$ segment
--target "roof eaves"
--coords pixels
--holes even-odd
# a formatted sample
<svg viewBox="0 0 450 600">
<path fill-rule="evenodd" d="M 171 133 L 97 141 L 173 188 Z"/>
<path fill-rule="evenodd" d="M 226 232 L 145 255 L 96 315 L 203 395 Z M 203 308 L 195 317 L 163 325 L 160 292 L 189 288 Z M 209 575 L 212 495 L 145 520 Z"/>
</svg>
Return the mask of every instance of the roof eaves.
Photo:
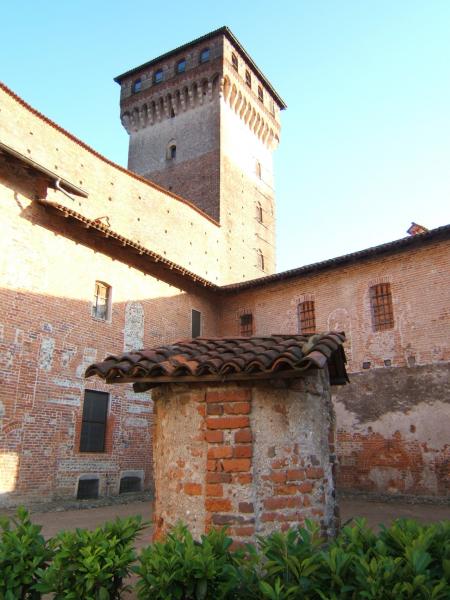
<svg viewBox="0 0 450 600">
<path fill-rule="evenodd" d="M 190 201 L 160 186 L 154 182 L 143 177 L 115 163 L 101 154 L 72 134 L 47 117 L 42 113 L 35 109 L 9 88 L 4 83 L 0 81 L 0 90 L 2 90 L 15 101 L 31 113 L 61 133 L 69 139 L 94 156 L 115 169 L 140 182 L 159 191 L 188 206 L 194 210 L 203 217 L 218 227 L 221 226 L 219 222 L 203 211 Z"/>
<path fill-rule="evenodd" d="M 421 245 L 423 243 L 441 238 L 446 238 L 450 236 L 450 224 L 449 224 L 412 236 L 406 237 L 379 245 L 337 257 L 259 278 L 242 282 L 221 286 L 220 291 L 224 293 L 231 293 L 253 288 L 262 287 L 266 285 L 316 272 L 328 270 L 337 268 L 377 256 L 402 251 L 407 248 Z"/>
<path fill-rule="evenodd" d="M 207 280 L 176 263 L 149 249 L 117 233 L 99 221 L 92 220 L 63 205 L 45 200 L 40 199 L 36 201 L 46 207 L 50 207 L 61 213 L 66 217 L 70 217 L 84 224 L 85 227 L 92 228 L 102 233 L 107 237 L 117 240 L 125 247 L 133 249 L 142 255 L 145 255 L 155 263 L 159 263 L 170 270 L 188 279 L 193 283 L 199 286 L 215 291 L 219 289 L 217 285 Z"/>
</svg>

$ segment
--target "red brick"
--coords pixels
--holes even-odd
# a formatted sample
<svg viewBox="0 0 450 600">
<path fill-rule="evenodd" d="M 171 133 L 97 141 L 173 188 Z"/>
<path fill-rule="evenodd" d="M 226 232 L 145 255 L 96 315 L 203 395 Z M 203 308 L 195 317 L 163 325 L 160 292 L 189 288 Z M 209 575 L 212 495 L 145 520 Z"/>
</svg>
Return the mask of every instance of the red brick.
<svg viewBox="0 0 450 600">
<path fill-rule="evenodd" d="M 234 475 L 234 482 L 236 482 L 242 485 L 246 485 L 252 483 L 253 479 L 252 474 L 250 473 L 240 473 L 236 475 Z"/>
<path fill-rule="evenodd" d="M 217 430 L 214 430 L 210 431 L 206 431 L 205 434 L 205 440 L 210 443 L 222 443 L 224 438 L 223 435 L 223 431 Z"/>
<path fill-rule="evenodd" d="M 249 402 L 238 402 L 234 403 L 226 403 L 224 406 L 225 414 L 249 414 L 251 411 L 251 406 Z"/>
<path fill-rule="evenodd" d="M 220 472 L 208 472 L 206 475 L 206 483 L 230 483 L 232 479 L 232 477 L 230 473 Z"/>
<path fill-rule="evenodd" d="M 206 495 L 208 496 L 219 497 L 223 496 L 223 486 L 220 484 L 207 484 L 206 487 Z"/>
<path fill-rule="evenodd" d="M 288 463 L 287 459 L 280 459 L 272 461 L 271 466 L 274 469 L 280 469 L 285 468 L 288 464 Z"/>
<path fill-rule="evenodd" d="M 231 458 L 233 455 L 233 448 L 230 446 L 215 446 L 208 449 L 207 459 Z"/>
<path fill-rule="evenodd" d="M 209 429 L 237 429 L 247 427 L 249 426 L 249 418 L 246 416 L 230 416 L 226 417 L 208 417 L 206 420 L 206 424 Z"/>
<path fill-rule="evenodd" d="M 242 472 L 249 471 L 251 467 L 251 459 L 225 459 L 222 463 L 223 467 L 226 472 Z"/>
<path fill-rule="evenodd" d="M 250 429 L 244 429 L 240 431 L 235 432 L 234 439 L 236 443 L 248 443 L 252 442 L 252 433 Z"/>
<path fill-rule="evenodd" d="M 233 457 L 238 458 L 250 458 L 252 457 L 253 449 L 251 445 L 245 445 L 243 446 L 237 446 L 233 448 Z"/>
<path fill-rule="evenodd" d="M 210 512 L 231 512 L 231 501 L 228 499 L 218 499 L 206 498 L 205 503 L 205 508 Z"/>
<path fill-rule="evenodd" d="M 194 496 L 198 496 L 202 494 L 202 485 L 197 483 L 185 483 L 184 486 L 184 491 L 187 495 Z"/>
<path fill-rule="evenodd" d="M 207 460 L 207 470 L 210 471 L 216 471 L 217 467 L 217 461 L 215 460 Z"/>
<path fill-rule="evenodd" d="M 294 495 L 298 493 L 299 491 L 299 487 L 295 485 L 285 485 L 283 486 L 277 486 L 274 491 L 275 496 L 276 495 Z"/>
<path fill-rule="evenodd" d="M 300 507 L 302 503 L 300 498 L 292 497 L 271 497 L 273 498 L 268 498 L 264 500 L 263 504 L 265 509 L 274 510 L 272 509 L 295 508 Z"/>
<path fill-rule="evenodd" d="M 312 479 L 319 479 L 323 477 L 324 477 L 324 472 L 323 468 L 307 468 L 306 471 L 307 478 Z"/>
<path fill-rule="evenodd" d="M 254 511 L 254 507 L 253 503 L 245 502 L 239 502 L 239 505 L 238 505 L 240 513 L 253 513 Z"/>
<path fill-rule="evenodd" d="M 206 397 L 206 401 L 214 403 L 221 402 L 242 402 L 249 401 L 251 397 L 251 389 L 234 389 L 232 390 L 212 390 L 207 392 Z"/>
<path fill-rule="evenodd" d="M 243 526 L 241 527 L 234 527 L 234 535 L 241 537 L 246 537 L 253 536 L 255 532 L 255 527 L 253 526 Z"/>
<path fill-rule="evenodd" d="M 301 493 L 311 493 L 313 489 L 313 484 L 310 482 L 304 482 L 300 484 L 299 484 L 298 488 Z"/>
<path fill-rule="evenodd" d="M 287 481 L 300 481 L 305 479 L 306 478 L 305 471 L 304 469 L 290 469 L 292 470 L 287 470 L 287 475 L 286 477 Z"/>
<path fill-rule="evenodd" d="M 210 415 L 222 415 L 224 412 L 224 408 L 223 404 L 217 404 L 213 403 L 207 405 L 207 414 Z"/>
</svg>

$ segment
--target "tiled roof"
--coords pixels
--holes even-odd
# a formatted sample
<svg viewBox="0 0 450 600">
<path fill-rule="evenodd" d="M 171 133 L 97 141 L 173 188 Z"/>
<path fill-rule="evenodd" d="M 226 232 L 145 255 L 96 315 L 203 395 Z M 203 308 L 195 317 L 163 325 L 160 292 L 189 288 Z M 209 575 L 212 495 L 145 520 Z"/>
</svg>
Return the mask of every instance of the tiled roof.
<svg viewBox="0 0 450 600">
<path fill-rule="evenodd" d="M 306 275 L 359 263 L 360 261 L 404 251 L 421 246 L 429 242 L 445 240 L 449 239 L 450 235 L 450 223 L 424 232 L 402 238 L 386 243 L 344 255 L 281 272 L 254 279 L 226 285 L 220 287 L 221 293 L 230 293 L 239 292 L 247 289 L 264 287 L 272 283 L 293 279 Z"/>
<path fill-rule="evenodd" d="M 342 346 L 345 340 L 345 333 L 330 332 L 311 336 L 293 335 L 277 335 L 254 337 L 226 338 L 198 338 L 180 341 L 173 344 L 106 357 L 104 361 L 92 365 L 87 368 L 85 376 L 90 377 L 96 375 L 104 379 L 109 383 L 135 383 L 135 391 L 142 391 L 166 382 L 247 380 L 252 379 L 268 379 L 276 377 L 297 377 L 309 369 L 329 367 L 331 383 L 342 384 L 348 381 L 345 369 L 345 354 Z"/>
</svg>

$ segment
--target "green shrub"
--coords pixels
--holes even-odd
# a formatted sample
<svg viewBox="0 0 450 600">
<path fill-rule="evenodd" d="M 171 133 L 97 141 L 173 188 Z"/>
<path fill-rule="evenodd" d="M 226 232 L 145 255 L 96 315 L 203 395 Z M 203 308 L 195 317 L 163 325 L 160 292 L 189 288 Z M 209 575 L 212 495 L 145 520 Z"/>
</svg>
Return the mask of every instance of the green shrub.
<svg viewBox="0 0 450 600">
<path fill-rule="evenodd" d="M 155 543 L 143 551 L 135 571 L 140 577 L 137 587 L 139 600 L 256 600 L 260 599 L 279 600 L 407 600 L 450 600 L 450 522 L 424 526 L 412 521 L 400 520 L 376 534 L 368 528 L 363 520 L 358 520 L 351 526 L 345 527 L 335 539 L 327 541 L 321 538 L 318 526 L 308 521 L 305 528 L 259 538 L 257 548 L 247 545 L 243 551 L 230 551 L 232 540 L 222 531 L 212 531 L 197 543 L 186 528 L 181 524 L 169 534 L 164 542 Z"/>
<path fill-rule="evenodd" d="M 34 589 L 37 579 L 37 569 L 45 569 L 48 562 L 52 557 L 52 552 L 40 532 L 42 527 L 31 523 L 28 512 L 21 506 L 16 513 L 16 517 L 11 519 L 5 518 L 0 519 L 0 600 L 36 600 L 41 597 L 40 593 Z"/>
<path fill-rule="evenodd" d="M 203 536 L 200 542 L 196 542 L 186 527 L 180 524 L 169 533 L 163 542 L 157 542 L 144 549 L 139 558 L 139 565 L 133 570 L 141 577 L 137 583 L 138 599 L 143 600 L 201 600 L 212 599 L 219 600 L 235 597 L 231 594 L 239 588 L 239 567 L 243 554 L 230 552 L 231 538 L 227 537 L 224 530 L 214 530 Z"/>
<path fill-rule="evenodd" d="M 131 565 L 136 558 L 134 543 L 137 535 L 142 528 L 140 517 L 130 517 L 126 519 L 118 519 L 92 531 L 79 529 L 60 533 L 51 541 L 55 553 L 53 561 L 47 569 L 39 572 L 42 581 L 36 586 L 39 591 L 45 593 L 54 593 L 54 600 L 116 600 L 130 587 L 124 585 L 123 579 L 131 573 Z"/>
</svg>

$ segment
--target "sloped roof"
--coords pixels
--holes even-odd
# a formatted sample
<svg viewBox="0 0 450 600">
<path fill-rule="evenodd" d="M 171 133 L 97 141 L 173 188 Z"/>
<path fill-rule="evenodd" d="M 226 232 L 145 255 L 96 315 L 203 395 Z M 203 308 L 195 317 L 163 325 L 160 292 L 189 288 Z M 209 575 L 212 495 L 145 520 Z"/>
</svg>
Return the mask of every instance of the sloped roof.
<svg viewBox="0 0 450 600">
<path fill-rule="evenodd" d="M 198 338 L 180 341 L 173 344 L 106 357 L 104 361 L 93 364 L 86 369 L 85 377 L 97 375 L 109 383 L 135 383 L 135 391 L 141 391 L 169 382 L 223 381 L 299 377 L 309 369 L 323 368 L 328 364 L 331 384 L 343 384 L 348 381 L 345 369 L 345 354 L 342 346 L 345 340 L 345 333 L 329 332 L 310 336 L 296 335 L 278 335 L 250 337 Z"/>
</svg>

